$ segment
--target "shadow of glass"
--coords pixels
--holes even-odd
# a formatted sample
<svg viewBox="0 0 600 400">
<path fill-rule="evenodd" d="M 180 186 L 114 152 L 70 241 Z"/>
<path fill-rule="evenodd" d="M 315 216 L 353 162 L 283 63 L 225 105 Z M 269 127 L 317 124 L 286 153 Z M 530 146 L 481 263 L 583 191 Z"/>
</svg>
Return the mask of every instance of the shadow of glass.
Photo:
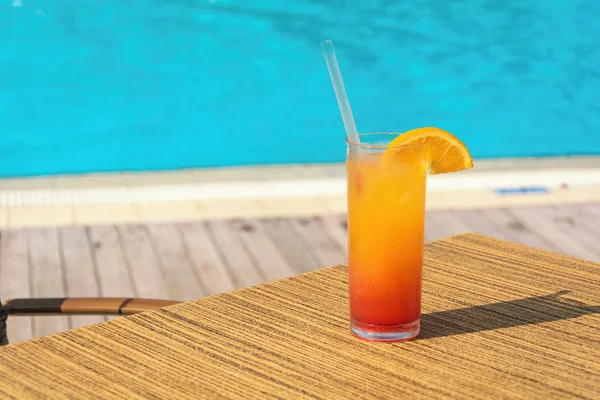
<svg viewBox="0 0 600 400">
<path fill-rule="evenodd" d="M 421 316 L 421 333 L 419 340 L 450 336 L 540 323 L 573 318 L 585 315 L 600 313 L 600 306 L 591 306 L 563 297 L 571 292 L 566 290 L 549 295 L 533 297 L 444 311 L 429 313 Z"/>
</svg>

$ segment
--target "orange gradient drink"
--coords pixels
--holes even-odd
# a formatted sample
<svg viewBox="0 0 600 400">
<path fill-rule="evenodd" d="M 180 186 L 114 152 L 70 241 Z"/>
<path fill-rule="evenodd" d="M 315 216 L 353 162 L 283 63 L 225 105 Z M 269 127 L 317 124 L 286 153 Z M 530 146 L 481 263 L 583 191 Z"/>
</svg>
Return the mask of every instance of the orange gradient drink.
<svg viewBox="0 0 600 400">
<path fill-rule="evenodd" d="M 348 192 L 349 272 L 351 328 L 354 334 L 364 339 L 380 341 L 397 341 L 411 339 L 419 334 L 424 236 L 426 181 L 429 158 L 429 147 L 423 143 L 391 148 L 390 142 L 399 134 L 360 134 L 360 144 L 348 142 L 347 160 Z"/>
<path fill-rule="evenodd" d="M 423 261 L 426 182 L 426 173 L 439 174 L 462 171 L 473 167 L 473 160 L 465 144 L 449 132 L 435 127 L 423 127 L 400 133 L 358 134 L 333 46 L 332 41 L 328 40 L 321 44 L 348 138 L 347 144 L 349 267 L 349 286 L 351 329 L 354 334 L 363 339 L 377 341 L 395 341 L 408 340 L 417 336 L 420 331 L 421 294 Z"/>
</svg>

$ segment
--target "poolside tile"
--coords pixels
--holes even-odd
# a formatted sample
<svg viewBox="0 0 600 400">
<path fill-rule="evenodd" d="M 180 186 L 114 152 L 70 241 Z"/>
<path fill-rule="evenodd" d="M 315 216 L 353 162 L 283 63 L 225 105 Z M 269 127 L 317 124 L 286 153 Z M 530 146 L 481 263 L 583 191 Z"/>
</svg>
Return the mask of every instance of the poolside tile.
<svg viewBox="0 0 600 400">
<path fill-rule="evenodd" d="M 320 197 L 291 197 L 267 198 L 259 199 L 258 202 L 262 208 L 265 216 L 270 216 L 274 217 L 281 216 L 301 216 L 317 214 L 324 214 L 330 212 L 328 207 L 324 202 L 320 201 Z"/>
<path fill-rule="evenodd" d="M 41 226 L 66 226 L 73 225 L 75 220 L 73 208 L 69 206 L 57 206 L 39 207 L 16 207 L 8 209 L 8 224 L 11 228 Z"/>
<path fill-rule="evenodd" d="M 569 203 L 575 203 L 600 202 L 600 186 L 591 186 L 575 186 L 564 189 L 558 192 L 564 202 Z"/>
<path fill-rule="evenodd" d="M 324 165 L 316 164 L 314 165 L 272 165 L 266 172 L 269 179 L 296 179 L 319 178 L 328 176 L 328 172 Z"/>
<path fill-rule="evenodd" d="M 164 171 L 154 172 L 132 173 L 126 174 L 124 177 L 124 184 L 129 187 L 135 187 L 158 186 L 178 184 L 187 184 L 196 182 L 196 178 L 192 170 L 181 170 L 179 171 Z"/>
<path fill-rule="evenodd" d="M 330 168 L 326 165 L 322 164 L 313 164 L 309 165 L 302 166 L 305 179 L 306 178 L 317 178 L 330 177 L 332 172 Z"/>
<path fill-rule="evenodd" d="M 317 198 L 325 205 L 325 206 L 330 213 L 343 213 L 347 212 L 347 198 L 345 194 L 338 195 L 322 195 Z"/>
<path fill-rule="evenodd" d="M 219 199 L 201 200 L 194 202 L 198 205 L 200 217 L 204 219 L 208 219 L 254 217 L 261 217 L 265 215 L 263 210 L 255 199 L 241 198 L 239 199 Z"/>
<path fill-rule="evenodd" d="M 200 183 L 236 182 L 258 181 L 262 181 L 269 178 L 270 166 L 251 166 L 249 167 L 234 167 L 226 168 L 204 169 L 196 169 L 191 172 L 195 182 Z"/>
<path fill-rule="evenodd" d="M 54 177 L 40 177 L 36 178 L 31 178 L 9 179 L 0 179 L 0 191 L 22 190 L 26 190 L 47 189 L 51 188 Z"/>
<path fill-rule="evenodd" d="M 347 174 L 346 167 L 345 163 L 333 163 L 331 164 L 325 164 L 324 167 L 325 172 L 328 177 L 345 177 Z"/>
<path fill-rule="evenodd" d="M 243 168 L 239 167 L 233 168 L 221 168 L 208 172 L 205 170 L 197 170 L 196 173 L 206 181 L 215 182 L 249 181 L 263 181 L 269 178 L 269 171 L 273 168 L 270 166 L 254 166 Z"/>
<path fill-rule="evenodd" d="M 496 194 L 492 190 L 483 189 L 481 190 L 470 190 L 448 191 L 443 192 L 443 200 L 444 208 L 449 209 L 469 209 L 478 208 L 501 207 L 509 206 L 509 202 L 503 197 Z"/>
<path fill-rule="evenodd" d="M 516 207 L 525 206 L 546 205 L 559 204 L 564 203 L 564 197 L 560 191 L 551 190 L 550 192 L 546 193 L 536 193 L 517 195 L 505 195 L 506 200 L 509 206 L 518 206 Z"/>
<path fill-rule="evenodd" d="M 132 204 L 128 203 L 121 203 L 117 204 L 79 204 L 74 206 L 75 216 L 75 223 L 79 225 L 91 224 L 128 223 L 138 222 L 139 219 Z"/>
<path fill-rule="evenodd" d="M 5 228 L 9 227 L 9 220 L 8 216 L 9 210 L 8 208 L 0 207 L 0 228 Z"/>
<path fill-rule="evenodd" d="M 178 184 L 187 184 L 210 183 L 260 180 L 266 177 L 268 167 L 234 167 L 230 168 L 198 169 L 171 171 L 133 173 L 125 175 L 125 181 L 126 185 L 131 187 L 148 186 L 158 186 Z"/>
<path fill-rule="evenodd" d="M 445 203 L 444 193 L 440 191 L 432 191 L 428 190 L 426 196 L 426 210 L 434 210 L 447 209 L 449 208 L 446 202 Z"/>
<path fill-rule="evenodd" d="M 191 220 L 196 220 L 200 218 L 201 214 L 198 205 L 193 201 L 172 201 L 170 202 L 160 202 L 138 203 L 133 205 L 138 217 L 141 222 L 166 221 Z"/>
<path fill-rule="evenodd" d="M 123 174 L 117 173 L 110 173 L 105 174 L 96 174 L 74 175 L 60 175 L 52 178 L 51 187 L 53 189 L 85 189 L 111 187 L 119 187 L 124 185 L 123 178 Z"/>
</svg>

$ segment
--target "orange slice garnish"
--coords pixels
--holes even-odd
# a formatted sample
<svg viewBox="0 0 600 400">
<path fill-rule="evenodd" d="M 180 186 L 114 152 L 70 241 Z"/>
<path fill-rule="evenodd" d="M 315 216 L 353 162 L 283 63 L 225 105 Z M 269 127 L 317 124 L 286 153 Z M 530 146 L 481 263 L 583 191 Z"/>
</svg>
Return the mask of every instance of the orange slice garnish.
<svg viewBox="0 0 600 400">
<path fill-rule="evenodd" d="M 427 144 L 429 148 L 429 169 L 431 174 L 439 174 L 469 169 L 473 167 L 473 160 L 467 148 L 463 142 L 447 131 L 433 127 L 424 127 L 405 132 L 394 139 L 389 145 L 383 156 L 383 160 L 384 164 L 389 165 L 393 164 L 402 147 Z"/>
</svg>

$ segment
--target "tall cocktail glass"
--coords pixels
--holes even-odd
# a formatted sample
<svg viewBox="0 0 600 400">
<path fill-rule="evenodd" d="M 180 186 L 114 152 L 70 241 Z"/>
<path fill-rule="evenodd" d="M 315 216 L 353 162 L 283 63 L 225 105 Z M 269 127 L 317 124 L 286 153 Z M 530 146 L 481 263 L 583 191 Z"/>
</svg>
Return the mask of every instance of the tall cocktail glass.
<svg viewBox="0 0 600 400">
<path fill-rule="evenodd" d="M 421 293 L 424 240 L 426 185 L 429 151 L 426 144 L 395 148 L 387 146 L 399 133 L 374 133 L 360 135 L 360 144 L 347 140 L 349 267 L 351 330 L 359 338 L 376 341 L 397 341 L 408 340 L 417 336 L 420 330 Z"/>
</svg>

